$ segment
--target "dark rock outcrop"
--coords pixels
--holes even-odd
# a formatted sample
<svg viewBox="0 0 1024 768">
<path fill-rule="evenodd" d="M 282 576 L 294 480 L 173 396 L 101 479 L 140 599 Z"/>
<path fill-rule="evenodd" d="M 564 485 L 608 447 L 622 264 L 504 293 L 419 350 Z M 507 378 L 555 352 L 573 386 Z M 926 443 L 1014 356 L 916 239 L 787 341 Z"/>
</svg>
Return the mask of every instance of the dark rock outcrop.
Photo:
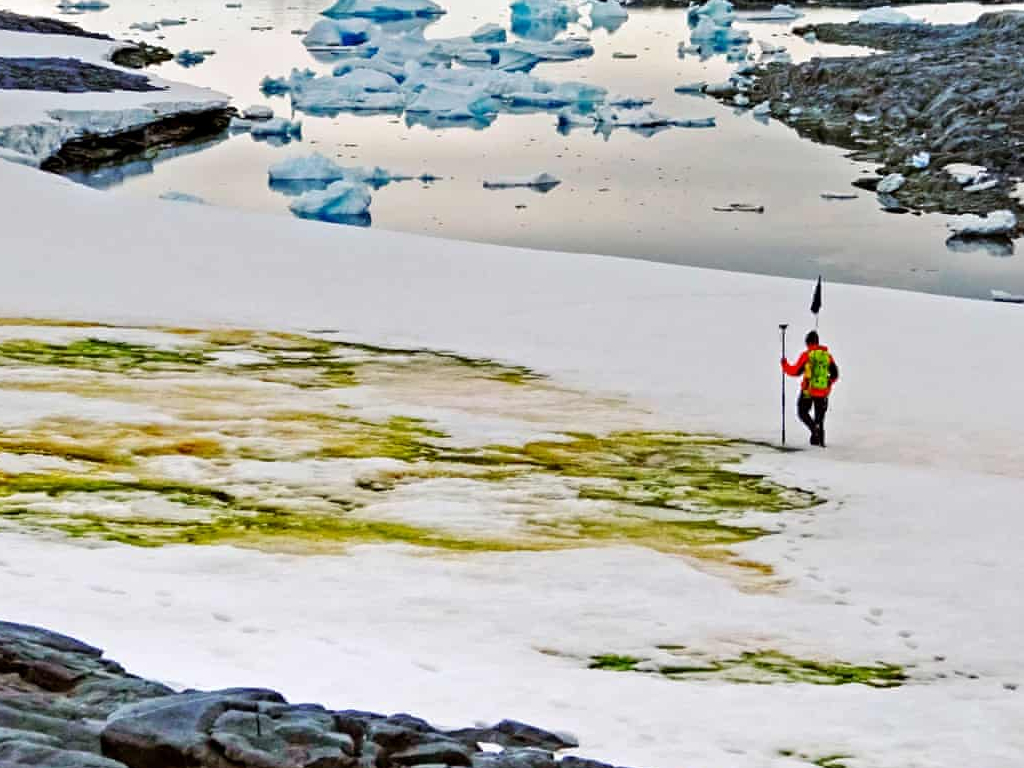
<svg viewBox="0 0 1024 768">
<path fill-rule="evenodd" d="M 927 211 L 984 213 L 1003 208 L 1021 211 L 1021 204 L 1010 196 L 1016 179 L 1024 175 L 1024 91 L 1018 85 L 1024 77 L 1024 13 L 1007 11 L 985 14 L 974 24 L 954 25 L 823 24 L 797 31 L 813 31 L 821 41 L 867 46 L 888 52 L 865 57 L 815 59 L 798 65 L 773 63 L 753 74 L 748 94 L 752 104 L 770 100 L 772 115 L 790 125 L 806 138 L 851 149 L 856 159 L 880 164 L 880 174 L 902 173 L 907 181 L 893 196 L 902 206 Z M 985 166 L 996 185 L 978 189 L 959 183 L 941 169 L 951 162 Z M 917 168 L 909 162 L 915 154 L 926 152 L 931 156 L 927 167 Z"/>
<path fill-rule="evenodd" d="M 55 34 L 106 40 L 112 40 L 109 36 L 102 34 L 89 32 L 73 24 L 59 20 L 42 17 L 36 17 L 19 14 L 4 10 L 0 10 L 0 31 L 8 31 L 47 34 Z"/>
<path fill-rule="evenodd" d="M 240 688 L 209 692 L 195 691 L 175 692 L 165 686 L 130 675 L 119 665 L 104 658 L 100 650 L 74 639 L 34 627 L 0 622 L 0 765 L 9 768 L 303 768 L 614 768 L 606 764 L 575 757 L 556 758 L 552 752 L 577 745 L 573 739 L 509 719 L 489 728 L 442 731 L 409 714 L 385 715 L 354 710 L 330 711 L 316 704 L 289 704 L 280 694 L 266 689 Z M 482 752 L 480 741 L 504 746 L 500 752 Z"/>
<path fill-rule="evenodd" d="M 51 57 L 41 58 L 0 58 L 0 90 L 54 91 L 68 93 L 127 91 L 144 92 L 162 90 L 151 84 L 147 76 L 126 73 L 116 69 L 99 66 L 76 59 Z"/>
</svg>

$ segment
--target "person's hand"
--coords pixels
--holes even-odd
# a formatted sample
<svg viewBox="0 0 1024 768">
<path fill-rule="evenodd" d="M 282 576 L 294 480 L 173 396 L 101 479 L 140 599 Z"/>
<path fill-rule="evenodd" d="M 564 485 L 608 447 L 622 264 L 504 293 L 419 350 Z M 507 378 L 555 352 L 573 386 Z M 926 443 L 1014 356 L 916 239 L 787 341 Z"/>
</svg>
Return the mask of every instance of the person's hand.
<svg viewBox="0 0 1024 768">
<path fill-rule="evenodd" d="M 781 365 L 785 366 L 787 364 L 787 360 L 784 356 L 782 359 L 781 357 Z"/>
</svg>

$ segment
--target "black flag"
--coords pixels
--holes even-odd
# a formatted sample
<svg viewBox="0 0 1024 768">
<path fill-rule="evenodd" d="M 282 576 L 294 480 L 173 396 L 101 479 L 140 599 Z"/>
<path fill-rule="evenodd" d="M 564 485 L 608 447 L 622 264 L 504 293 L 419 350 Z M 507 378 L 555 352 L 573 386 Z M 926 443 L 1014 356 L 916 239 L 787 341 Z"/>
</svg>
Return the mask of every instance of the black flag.
<svg viewBox="0 0 1024 768">
<path fill-rule="evenodd" d="M 816 315 L 819 313 L 822 306 L 822 278 L 819 276 L 810 308 L 812 313 Z"/>
</svg>

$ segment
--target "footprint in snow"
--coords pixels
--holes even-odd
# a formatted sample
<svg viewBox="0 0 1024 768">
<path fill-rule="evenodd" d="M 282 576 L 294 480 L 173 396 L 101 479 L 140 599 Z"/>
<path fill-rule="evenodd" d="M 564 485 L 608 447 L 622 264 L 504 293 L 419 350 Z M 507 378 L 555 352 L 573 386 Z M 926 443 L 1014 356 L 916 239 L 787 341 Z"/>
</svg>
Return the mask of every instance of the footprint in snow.
<svg viewBox="0 0 1024 768">
<path fill-rule="evenodd" d="M 912 637 L 914 633 L 912 631 L 904 629 L 905 630 L 900 630 L 897 634 L 903 638 L 908 638 Z"/>
<path fill-rule="evenodd" d="M 870 609 L 870 614 L 875 617 L 881 617 L 884 613 L 883 609 L 875 607 Z"/>
<path fill-rule="evenodd" d="M 125 591 L 101 585 L 92 585 L 88 588 L 93 591 L 98 593 L 116 595 L 127 595 Z"/>
<path fill-rule="evenodd" d="M 227 623 L 233 622 L 233 617 L 223 613 L 215 612 L 211 614 L 215 620 Z"/>
</svg>

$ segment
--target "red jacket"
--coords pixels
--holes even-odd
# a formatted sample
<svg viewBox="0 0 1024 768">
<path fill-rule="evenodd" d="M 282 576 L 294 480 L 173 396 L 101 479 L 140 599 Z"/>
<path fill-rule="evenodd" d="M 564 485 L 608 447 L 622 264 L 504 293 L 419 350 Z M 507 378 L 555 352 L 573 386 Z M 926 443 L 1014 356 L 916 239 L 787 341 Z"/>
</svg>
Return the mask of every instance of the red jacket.
<svg viewBox="0 0 1024 768">
<path fill-rule="evenodd" d="M 812 345 L 805 350 L 794 364 L 790 365 L 787 360 L 782 359 L 782 369 L 788 376 L 804 376 L 801 386 L 801 392 L 810 397 L 828 397 L 833 385 L 839 378 L 839 372 L 837 364 L 826 346 L 820 345 Z M 815 350 L 821 350 L 829 354 L 829 382 L 828 387 L 821 389 L 811 388 L 809 379 L 810 373 L 808 362 L 808 353 Z"/>
</svg>

